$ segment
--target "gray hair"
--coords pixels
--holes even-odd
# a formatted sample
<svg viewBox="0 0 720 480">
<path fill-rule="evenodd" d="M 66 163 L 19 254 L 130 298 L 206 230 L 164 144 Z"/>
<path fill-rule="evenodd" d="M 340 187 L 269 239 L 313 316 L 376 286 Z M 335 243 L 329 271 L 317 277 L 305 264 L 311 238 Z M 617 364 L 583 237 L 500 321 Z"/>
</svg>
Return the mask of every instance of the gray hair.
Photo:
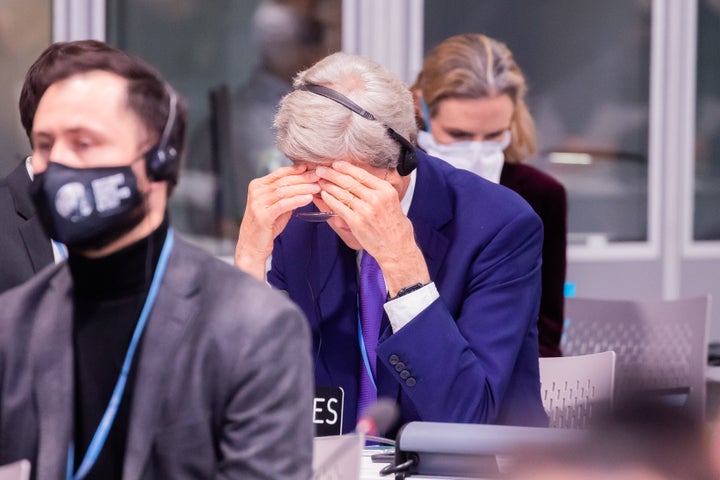
<svg viewBox="0 0 720 480">
<path fill-rule="evenodd" d="M 296 76 L 294 83 L 295 88 L 305 84 L 319 84 L 337 91 L 346 96 L 373 115 L 378 121 L 368 120 L 332 100 L 308 91 L 296 90 L 283 97 L 274 121 L 279 149 L 291 160 L 318 163 L 341 158 L 381 168 L 396 168 L 400 151 L 400 145 L 387 135 L 386 125 L 391 128 L 414 144 L 417 136 L 412 95 L 407 87 L 396 77 L 378 64 L 368 59 L 347 53 L 339 52 L 327 57 Z"/>
</svg>

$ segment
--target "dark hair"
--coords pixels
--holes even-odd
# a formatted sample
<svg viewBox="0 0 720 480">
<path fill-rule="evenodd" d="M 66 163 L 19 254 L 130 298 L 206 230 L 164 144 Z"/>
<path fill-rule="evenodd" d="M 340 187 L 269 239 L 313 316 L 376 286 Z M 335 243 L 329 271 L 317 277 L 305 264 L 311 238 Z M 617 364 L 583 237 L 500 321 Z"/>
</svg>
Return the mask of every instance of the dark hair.
<svg viewBox="0 0 720 480">
<path fill-rule="evenodd" d="M 70 42 L 59 42 L 51 45 L 35 60 L 26 73 L 19 100 L 19 110 L 22 125 L 32 146 L 31 134 L 35 114 L 40 100 L 45 91 L 50 85 L 47 75 L 48 71 L 58 62 L 64 61 L 68 58 L 84 54 L 88 52 L 103 52 L 112 51 L 111 47 L 102 42 L 94 40 L 83 40 Z"/>
<path fill-rule="evenodd" d="M 52 44 L 45 50 L 29 69 L 23 86 L 19 103 L 22 122 L 27 134 L 31 135 L 34 116 L 41 98 L 49 86 L 77 74 L 98 70 L 110 72 L 128 80 L 128 106 L 144 123 L 148 131 L 156 133 L 156 142 L 161 136 L 168 118 L 170 98 L 168 89 L 170 88 L 155 69 L 140 59 L 100 42 L 92 40 L 77 41 Z M 174 147 L 179 159 L 182 154 L 186 124 L 187 108 L 185 100 L 178 94 L 177 112 L 173 128 L 169 136 L 168 145 Z"/>
</svg>

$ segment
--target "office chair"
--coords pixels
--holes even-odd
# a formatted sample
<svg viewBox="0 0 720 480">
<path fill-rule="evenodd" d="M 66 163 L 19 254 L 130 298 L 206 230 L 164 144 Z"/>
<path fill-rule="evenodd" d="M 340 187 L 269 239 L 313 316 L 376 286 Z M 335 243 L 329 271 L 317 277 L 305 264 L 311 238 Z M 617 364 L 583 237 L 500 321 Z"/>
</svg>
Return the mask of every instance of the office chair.
<svg viewBox="0 0 720 480">
<path fill-rule="evenodd" d="M 30 476 L 31 466 L 29 460 L 21 460 L 13 463 L 0 466 L 0 480 L 29 480 Z"/>
<path fill-rule="evenodd" d="M 561 346 L 565 355 L 582 355 L 604 351 L 613 350 L 617 356 L 615 382 L 615 396 L 650 395 L 659 400 L 686 408 L 697 415 L 704 416 L 706 391 L 705 378 L 710 300 L 709 296 L 666 301 L 629 301 L 580 298 L 567 298 L 565 305 L 565 321 Z"/>
<path fill-rule="evenodd" d="M 612 406 L 616 354 L 612 350 L 600 353 L 574 356 L 539 358 L 542 403 L 549 418 L 549 426 L 553 428 L 587 428 L 592 420 L 593 411 L 598 407 Z"/>
</svg>

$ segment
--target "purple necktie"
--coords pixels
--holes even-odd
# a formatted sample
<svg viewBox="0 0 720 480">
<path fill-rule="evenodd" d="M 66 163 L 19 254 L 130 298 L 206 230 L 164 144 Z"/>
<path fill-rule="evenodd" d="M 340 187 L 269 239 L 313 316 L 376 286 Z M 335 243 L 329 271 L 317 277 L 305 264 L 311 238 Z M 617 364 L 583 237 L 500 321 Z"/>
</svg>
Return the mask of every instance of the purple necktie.
<svg viewBox="0 0 720 480">
<path fill-rule="evenodd" d="M 386 297 L 386 288 L 381 269 L 373 257 L 366 252 L 363 251 L 360 268 L 360 322 L 362 337 L 370 367 L 374 377 L 376 370 L 376 352 L 383 312 L 383 307 Z M 377 391 L 368 372 L 365 360 L 361 358 L 360 373 L 360 388 L 358 400 L 358 419 L 365 408 L 377 400 Z"/>
</svg>

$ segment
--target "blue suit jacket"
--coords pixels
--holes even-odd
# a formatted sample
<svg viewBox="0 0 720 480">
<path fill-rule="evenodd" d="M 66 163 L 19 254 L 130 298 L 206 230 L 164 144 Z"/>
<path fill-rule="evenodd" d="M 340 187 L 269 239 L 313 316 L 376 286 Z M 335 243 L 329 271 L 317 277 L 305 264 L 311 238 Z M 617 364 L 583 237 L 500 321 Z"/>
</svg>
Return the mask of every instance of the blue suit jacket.
<svg viewBox="0 0 720 480">
<path fill-rule="evenodd" d="M 547 421 L 541 402 L 539 390 L 537 319 L 541 286 L 542 223 L 528 204 L 514 192 L 420 152 L 416 186 L 408 215 L 414 226 L 416 238 L 441 297 L 394 335 L 385 317 L 377 350 L 377 395 L 398 401 L 402 423 L 414 420 L 477 423 L 544 425 Z M 317 386 L 341 386 L 345 393 L 343 431 L 351 431 L 355 424 L 361 355 L 358 340 L 358 289 L 356 252 L 347 247 L 327 224 L 308 223 L 293 219 L 275 242 L 269 280 L 272 285 L 285 291 L 302 308 L 310 323 L 314 341 L 315 377 Z M 411 377 L 401 378 L 401 370 L 408 370 Z"/>
</svg>

